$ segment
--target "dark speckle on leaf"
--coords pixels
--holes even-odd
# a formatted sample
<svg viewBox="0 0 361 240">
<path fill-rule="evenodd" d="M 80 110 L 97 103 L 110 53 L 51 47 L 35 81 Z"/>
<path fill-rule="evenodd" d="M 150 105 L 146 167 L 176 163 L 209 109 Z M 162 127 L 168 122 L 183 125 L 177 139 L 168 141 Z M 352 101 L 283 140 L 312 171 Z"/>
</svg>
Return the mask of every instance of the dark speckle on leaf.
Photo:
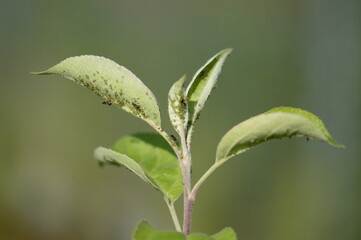
<svg viewBox="0 0 361 240">
<path fill-rule="evenodd" d="M 170 136 L 173 141 L 177 141 L 177 139 L 174 135 L 170 135 Z"/>
<path fill-rule="evenodd" d="M 133 102 L 132 101 L 132 106 L 138 110 L 140 110 L 140 106 L 137 104 Z"/>
<path fill-rule="evenodd" d="M 107 101 L 103 101 L 102 103 L 103 105 L 107 105 L 111 106 L 113 104 L 111 102 Z"/>
<path fill-rule="evenodd" d="M 186 106 L 186 102 L 184 98 L 183 97 L 180 101 L 184 107 Z"/>
</svg>

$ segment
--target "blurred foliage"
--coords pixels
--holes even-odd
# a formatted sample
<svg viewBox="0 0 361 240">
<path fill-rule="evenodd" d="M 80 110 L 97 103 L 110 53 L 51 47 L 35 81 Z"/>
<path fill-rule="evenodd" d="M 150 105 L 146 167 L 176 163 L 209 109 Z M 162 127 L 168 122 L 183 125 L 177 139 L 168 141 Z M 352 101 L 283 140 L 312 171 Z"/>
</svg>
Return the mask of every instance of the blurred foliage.
<svg viewBox="0 0 361 240">
<path fill-rule="evenodd" d="M 236 123 L 279 105 L 299 107 L 315 113 L 323 120 L 336 140 L 345 144 L 347 150 L 340 150 L 318 142 L 309 143 L 304 140 L 283 140 L 266 143 L 226 164 L 214 174 L 199 192 L 194 211 L 193 231 L 210 233 L 229 225 L 236 231 L 239 239 L 265 240 L 361 240 L 361 155 L 359 146 L 361 113 L 360 85 L 361 69 L 361 2 L 357 0 L 321 0 L 289 1 L 283 0 L 167 1 L 163 0 L 143 1 L 88 0 L 84 1 L 15 0 L 1 1 L 0 14 L 1 49 L 0 60 L 1 81 L 0 94 L 0 239 L 25 240 L 71 240 L 128 239 L 139 220 L 144 218 L 157 228 L 172 229 L 172 223 L 166 206 L 157 192 L 123 169 L 108 167 L 100 170 L 92 156 L 93 149 L 100 145 L 109 146 L 121 136 L 151 129 L 140 120 L 113 107 L 104 106 L 95 95 L 71 82 L 53 76 L 44 78 L 30 76 L 27 72 L 45 69 L 70 56 L 89 54 L 105 56 L 125 66 L 136 74 L 156 95 L 162 109 L 163 123 L 167 122 L 166 101 L 169 88 L 184 72 L 190 77 L 213 54 L 228 46 L 235 50 L 223 68 L 219 83 L 196 126 L 193 142 L 193 169 L 195 180 L 214 162 L 216 145 L 225 132 Z M 165 128 L 171 130 L 169 122 Z"/>
</svg>

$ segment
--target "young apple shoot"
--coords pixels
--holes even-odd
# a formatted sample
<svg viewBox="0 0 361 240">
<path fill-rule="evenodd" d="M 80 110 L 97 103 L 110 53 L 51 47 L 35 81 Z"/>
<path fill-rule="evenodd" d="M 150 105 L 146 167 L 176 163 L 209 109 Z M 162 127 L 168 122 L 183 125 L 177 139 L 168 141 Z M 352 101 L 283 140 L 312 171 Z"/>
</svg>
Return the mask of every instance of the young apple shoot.
<svg viewBox="0 0 361 240">
<path fill-rule="evenodd" d="M 196 73 L 187 86 L 185 75 L 175 82 L 170 89 L 168 96 L 168 111 L 171 124 L 178 136 L 171 135 L 162 128 L 159 105 L 156 98 L 149 88 L 134 74 L 129 70 L 113 61 L 103 57 L 87 55 L 68 58 L 56 65 L 45 71 L 32 73 L 38 75 L 57 75 L 71 80 L 89 89 L 100 97 L 105 105 L 113 105 L 141 119 L 150 125 L 155 131 L 150 133 L 138 133 L 123 137 L 116 141 L 112 147 L 99 147 L 95 149 L 94 156 L 101 165 L 107 164 L 125 167 L 161 193 L 170 212 L 175 231 L 164 231 L 155 229 L 147 221 L 141 221 L 133 233 L 133 240 L 237 240 L 236 233 L 228 227 L 212 235 L 197 233 L 191 233 L 192 213 L 198 190 L 209 176 L 219 167 L 231 158 L 244 152 L 261 143 L 277 138 L 305 137 L 309 139 L 318 139 L 340 149 L 344 147 L 333 139 L 323 123 L 317 116 L 305 110 L 289 107 L 278 107 L 243 121 L 232 128 L 223 136 L 218 145 L 213 164 L 195 184 L 191 184 L 191 168 L 192 162 L 197 163 L 198 159 L 192 160 L 191 150 L 192 136 L 197 121 L 207 100 L 216 86 L 223 65 L 233 49 L 224 49 L 208 60 Z M 183 193 L 183 222 L 177 215 L 174 204 Z"/>
</svg>

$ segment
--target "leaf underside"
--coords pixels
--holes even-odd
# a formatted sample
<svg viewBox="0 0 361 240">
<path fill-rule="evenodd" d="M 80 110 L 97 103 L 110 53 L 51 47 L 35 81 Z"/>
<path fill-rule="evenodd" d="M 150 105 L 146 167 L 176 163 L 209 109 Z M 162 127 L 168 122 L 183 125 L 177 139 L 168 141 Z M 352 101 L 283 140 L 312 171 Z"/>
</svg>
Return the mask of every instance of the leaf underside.
<svg viewBox="0 0 361 240">
<path fill-rule="evenodd" d="M 224 49 L 208 60 L 206 64 L 196 72 L 191 82 L 188 86 L 186 92 L 188 103 L 189 118 L 188 123 L 188 129 L 192 126 L 198 118 L 203 108 L 205 103 L 210 95 L 212 90 L 216 87 L 217 79 L 221 71 L 222 66 L 226 59 L 232 51 L 232 49 Z"/>
<path fill-rule="evenodd" d="M 82 56 L 72 57 L 66 59 L 58 64 L 45 71 L 32 74 L 43 75 L 55 74 L 67 78 L 76 82 L 81 85 L 86 87 L 101 97 L 106 104 L 113 104 L 130 113 L 135 116 L 140 118 L 146 121 L 150 121 L 159 127 L 161 124 L 160 113 L 158 104 L 154 95 L 131 71 L 111 60 L 103 57 L 87 55 Z"/>
<path fill-rule="evenodd" d="M 101 165 L 105 164 L 120 165 L 124 166 L 125 167 L 134 173 L 146 182 L 151 184 L 155 187 L 157 187 L 155 184 L 154 186 L 151 180 L 150 180 L 142 168 L 137 162 L 130 158 L 126 155 L 103 147 L 99 147 L 95 149 L 94 153 L 94 157 L 98 160 Z"/>
<path fill-rule="evenodd" d="M 343 147 L 343 145 L 339 144 L 333 139 L 323 123 L 318 117 L 307 111 L 296 108 L 284 107 L 280 107 L 269 110 L 269 111 L 251 118 L 237 125 L 227 132 L 221 140 L 217 148 L 216 161 L 223 161 L 231 157 L 246 151 L 255 146 L 261 143 L 275 138 L 292 137 L 299 137 L 304 136 L 311 139 L 319 139 L 326 142 L 335 147 Z"/>
<path fill-rule="evenodd" d="M 183 191 L 182 179 L 182 175 L 177 158 L 168 144 L 160 135 L 153 133 L 140 133 L 121 138 L 121 139 L 116 142 L 110 151 L 126 156 L 134 161 L 142 170 L 151 184 L 158 189 L 172 202 L 173 202 L 180 196 Z M 103 157 L 101 160 L 111 164 L 115 161 L 109 161 L 109 156 Z M 120 161 L 117 161 L 118 165 L 122 165 L 126 167 L 140 176 L 139 174 Z"/>
<path fill-rule="evenodd" d="M 212 236 L 205 235 L 207 234 L 197 233 L 191 234 L 187 236 L 179 232 L 161 231 L 154 228 L 148 223 L 143 220 L 138 225 L 133 235 L 133 240 L 237 240 L 235 232 L 230 228 L 225 228 Z"/>
</svg>

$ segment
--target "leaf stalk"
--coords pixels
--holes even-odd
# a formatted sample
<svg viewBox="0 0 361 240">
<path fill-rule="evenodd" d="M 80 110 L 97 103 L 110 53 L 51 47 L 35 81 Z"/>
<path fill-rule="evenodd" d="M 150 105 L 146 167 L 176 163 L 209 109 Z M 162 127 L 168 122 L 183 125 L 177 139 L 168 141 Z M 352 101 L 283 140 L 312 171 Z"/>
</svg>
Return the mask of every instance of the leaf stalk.
<svg viewBox="0 0 361 240">
<path fill-rule="evenodd" d="M 173 202 L 171 202 L 167 199 L 165 197 L 165 200 L 167 204 L 169 210 L 174 224 L 176 229 L 178 232 L 182 232 L 182 229 L 176 212 Z"/>
</svg>

